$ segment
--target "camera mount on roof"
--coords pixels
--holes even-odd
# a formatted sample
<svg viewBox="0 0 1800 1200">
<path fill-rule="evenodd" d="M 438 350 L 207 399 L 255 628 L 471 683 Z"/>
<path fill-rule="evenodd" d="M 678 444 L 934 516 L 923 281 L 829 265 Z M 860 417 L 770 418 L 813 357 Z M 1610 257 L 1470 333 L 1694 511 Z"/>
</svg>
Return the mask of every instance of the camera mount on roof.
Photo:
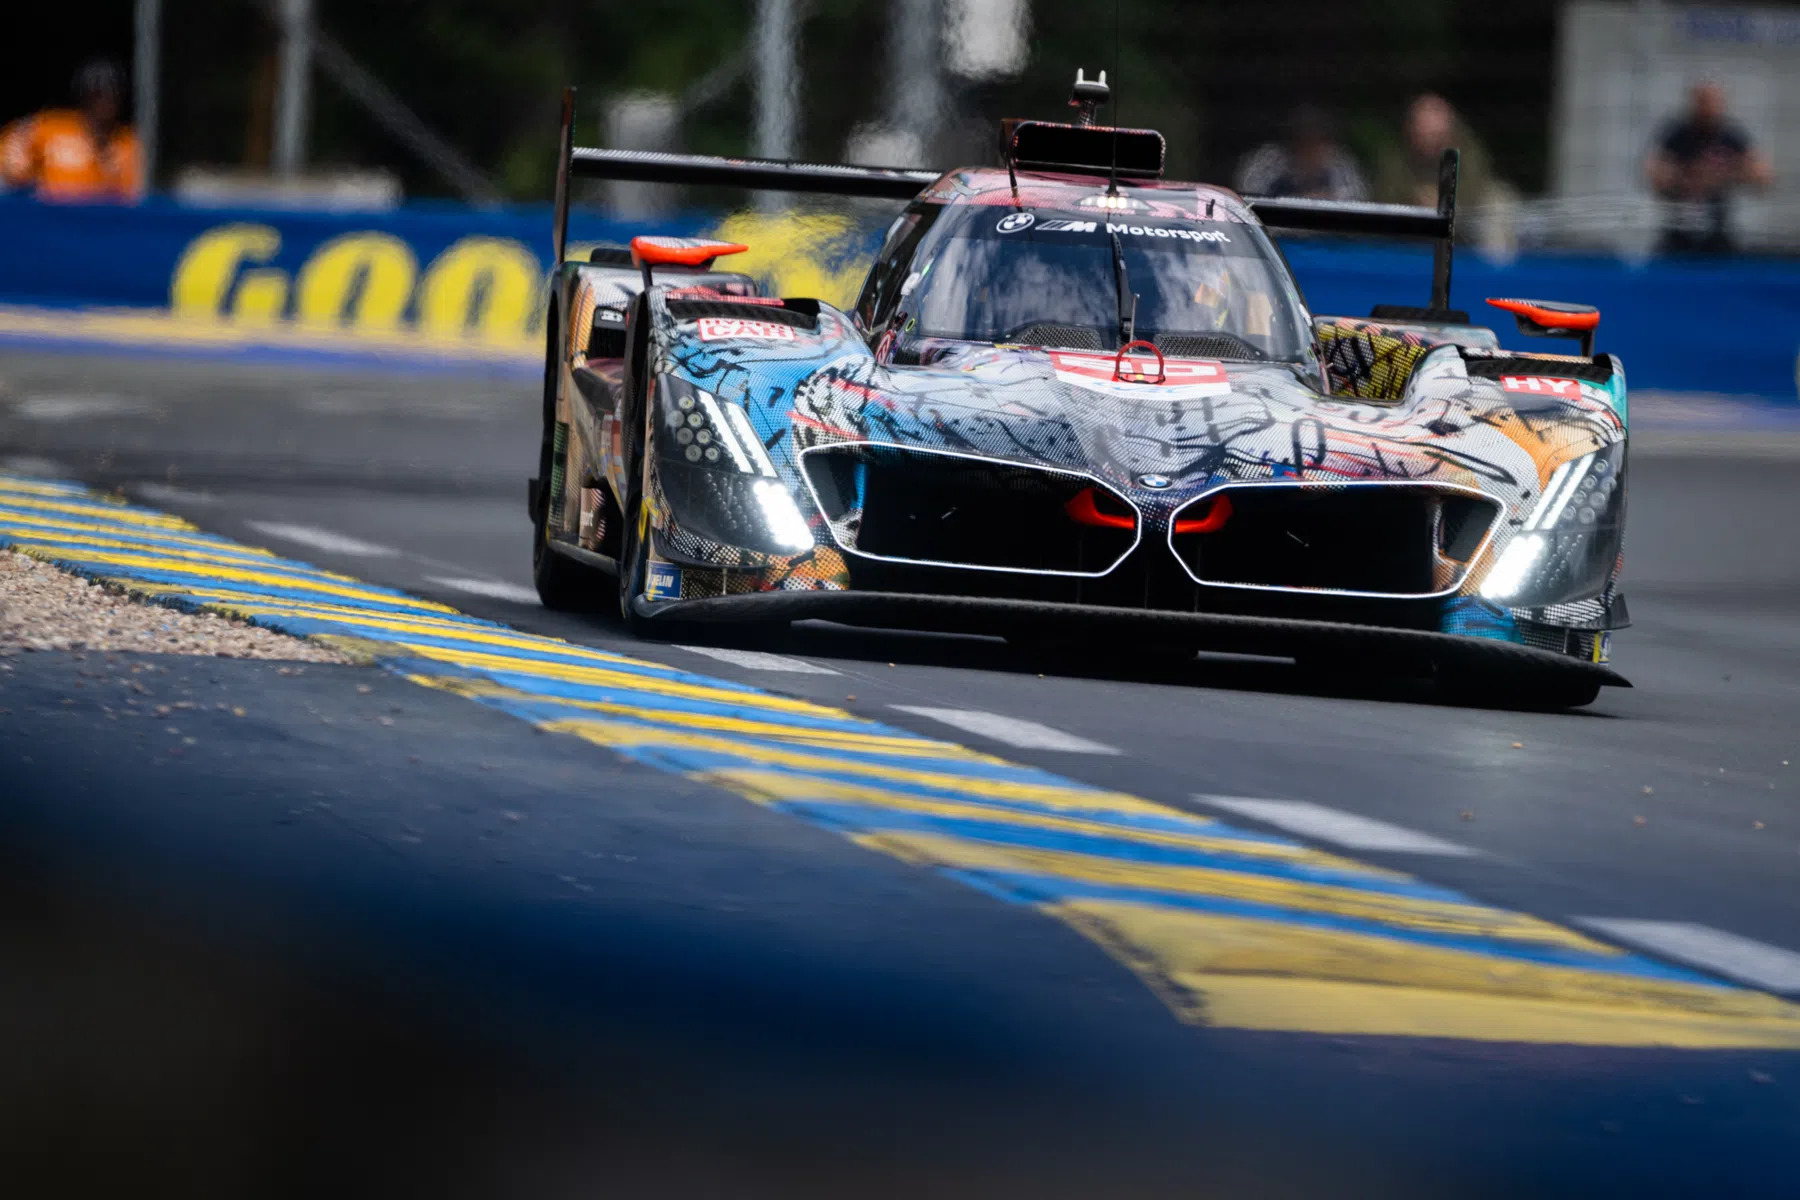
<svg viewBox="0 0 1800 1200">
<path fill-rule="evenodd" d="M 1097 110 L 1099 105 L 1107 102 L 1111 98 L 1105 70 L 1100 71 L 1096 81 L 1085 80 L 1084 69 L 1078 67 L 1077 74 L 1071 93 L 1070 106 L 1077 110 L 1074 124 L 1079 127 L 1089 127 L 1095 124 Z"/>
</svg>

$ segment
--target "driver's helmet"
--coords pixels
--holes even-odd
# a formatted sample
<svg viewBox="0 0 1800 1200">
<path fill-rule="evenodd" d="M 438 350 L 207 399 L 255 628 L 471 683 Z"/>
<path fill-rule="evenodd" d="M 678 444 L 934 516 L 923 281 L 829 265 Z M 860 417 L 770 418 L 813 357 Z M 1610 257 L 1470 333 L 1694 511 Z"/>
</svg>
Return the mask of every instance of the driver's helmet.
<svg viewBox="0 0 1800 1200">
<path fill-rule="evenodd" d="M 1234 294 L 1234 283 L 1230 270 L 1220 257 L 1199 257 L 1193 262 L 1190 277 L 1193 286 L 1192 297 L 1192 313 L 1193 329 L 1198 332 L 1214 332 L 1227 330 L 1231 322 Z"/>
</svg>

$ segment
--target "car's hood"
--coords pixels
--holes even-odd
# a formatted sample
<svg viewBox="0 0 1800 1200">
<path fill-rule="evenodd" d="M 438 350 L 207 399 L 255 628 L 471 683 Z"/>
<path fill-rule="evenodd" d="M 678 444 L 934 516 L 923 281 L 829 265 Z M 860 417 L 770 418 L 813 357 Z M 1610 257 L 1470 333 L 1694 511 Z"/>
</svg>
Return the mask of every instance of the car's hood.
<svg viewBox="0 0 1800 1200">
<path fill-rule="evenodd" d="M 1326 396 L 1307 368 L 1286 364 L 1167 359 L 1163 383 L 1114 380 L 1112 355 L 964 343 L 927 345 L 920 365 L 883 364 L 841 315 L 825 309 L 817 330 L 791 342 L 723 344 L 678 339 L 674 356 L 681 371 L 747 402 L 758 425 L 796 454 L 837 442 L 875 442 L 1082 471 L 1130 494 L 1147 511 L 1172 509 L 1221 484 L 1286 479 L 1313 481 L 1424 481 L 1478 489 L 1514 510 L 1534 499 L 1554 464 L 1618 439 L 1624 430 L 1610 389 L 1558 379 L 1523 391 L 1500 379 L 1471 378 L 1456 346 L 1442 346 L 1420 361 L 1403 399 L 1390 403 Z"/>
</svg>

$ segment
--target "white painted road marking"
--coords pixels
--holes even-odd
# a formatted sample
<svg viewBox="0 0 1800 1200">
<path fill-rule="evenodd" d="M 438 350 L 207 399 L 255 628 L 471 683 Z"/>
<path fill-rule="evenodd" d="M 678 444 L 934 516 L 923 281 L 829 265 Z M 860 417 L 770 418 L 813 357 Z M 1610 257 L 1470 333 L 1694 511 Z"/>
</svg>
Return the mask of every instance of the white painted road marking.
<svg viewBox="0 0 1800 1200">
<path fill-rule="evenodd" d="M 139 497 L 152 503 L 162 505 L 210 505 L 217 502 L 210 493 L 192 491 L 177 487 L 154 483 L 136 484 L 132 489 Z"/>
<path fill-rule="evenodd" d="M 1438 856 L 1474 856 L 1480 851 L 1405 828 L 1304 801 L 1292 801 L 1219 796 L 1199 794 L 1194 800 L 1275 826 L 1297 835 L 1352 849 Z"/>
<path fill-rule="evenodd" d="M 316 527 L 275 522 L 248 521 L 246 525 L 262 534 L 325 552 L 356 557 L 392 556 L 398 554 L 396 550 Z"/>
<path fill-rule="evenodd" d="M 679 645 L 675 648 L 709 657 L 750 670 L 829 675 L 840 674 L 833 669 L 797 658 L 764 652 L 717 647 L 689 645 Z"/>
<path fill-rule="evenodd" d="M 1800 992 L 1800 954 L 1694 923 L 1619 918 L 1577 917 L 1575 922 L 1612 939 L 1766 990 L 1778 992 Z"/>
<path fill-rule="evenodd" d="M 539 597 L 535 589 L 501 581 L 471 578 L 427 576 L 426 581 L 463 592 L 496 599 L 535 604 L 539 603 Z"/>
<path fill-rule="evenodd" d="M 13 404 L 13 411 L 19 418 L 42 421 L 68 421 L 143 415 L 152 411 L 151 406 L 141 399 L 106 394 L 36 394 L 22 397 Z"/>
<path fill-rule="evenodd" d="M 1020 748 L 1096 754 L 1117 755 L 1117 749 L 1035 722 L 983 711 L 893 704 L 895 709 L 944 723 L 961 730 Z"/>
</svg>

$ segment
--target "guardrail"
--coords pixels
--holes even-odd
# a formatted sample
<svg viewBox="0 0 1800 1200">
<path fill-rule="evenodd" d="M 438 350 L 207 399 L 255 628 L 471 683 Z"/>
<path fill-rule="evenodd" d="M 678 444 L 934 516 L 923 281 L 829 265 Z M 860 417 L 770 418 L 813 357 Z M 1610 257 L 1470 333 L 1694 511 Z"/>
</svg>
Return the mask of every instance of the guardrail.
<svg viewBox="0 0 1800 1200">
<path fill-rule="evenodd" d="M 383 213 L 328 213 L 188 207 L 160 199 L 135 207 L 44 205 L 19 196 L 0 196 L 0 303 L 56 310 L 124 309 L 140 322 L 157 316 L 238 338 L 281 332 L 366 346 L 486 354 L 530 362 L 539 330 L 552 224 L 548 205 L 478 211 L 455 205 L 418 204 Z M 1800 262 L 1774 259 L 1660 260 L 1632 263 L 1601 255 L 1529 254 L 1501 265 L 1468 252 L 1458 256 L 1454 304 L 1477 315 L 1483 296 L 1524 296 L 1595 303 L 1604 314 L 1597 345 L 1622 357 L 1634 388 L 1750 395 L 1793 404 L 1800 337 Z M 892 206 L 849 205 L 841 209 L 715 214 L 689 212 L 655 223 L 656 232 L 715 235 L 750 244 L 754 252 L 737 261 L 787 293 L 849 301 Z M 1373 303 L 1425 303 L 1432 275 L 1429 250 L 1287 239 L 1286 250 L 1315 312 L 1366 314 Z M 624 241 L 650 227 L 578 211 L 571 215 L 571 251 L 597 241 Z M 1495 322 L 1505 345 L 1527 347 L 1507 323 Z"/>
</svg>

